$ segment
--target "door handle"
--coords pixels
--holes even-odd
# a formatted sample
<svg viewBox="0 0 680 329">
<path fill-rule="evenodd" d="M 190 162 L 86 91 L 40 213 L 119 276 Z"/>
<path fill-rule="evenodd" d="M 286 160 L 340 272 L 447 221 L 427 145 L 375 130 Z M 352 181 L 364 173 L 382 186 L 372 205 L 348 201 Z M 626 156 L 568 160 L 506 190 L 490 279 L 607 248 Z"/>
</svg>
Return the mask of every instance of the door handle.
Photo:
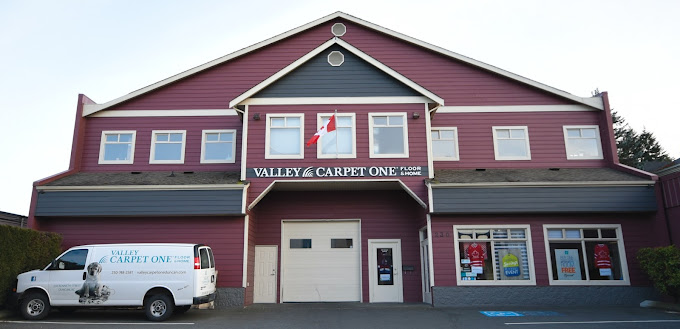
<svg viewBox="0 0 680 329">
<path fill-rule="evenodd" d="M 211 283 L 214 283 L 215 281 L 215 275 L 212 275 L 211 278 Z"/>
<path fill-rule="evenodd" d="M 83 272 L 82 279 L 85 280 L 86 280 L 86 272 Z"/>
</svg>

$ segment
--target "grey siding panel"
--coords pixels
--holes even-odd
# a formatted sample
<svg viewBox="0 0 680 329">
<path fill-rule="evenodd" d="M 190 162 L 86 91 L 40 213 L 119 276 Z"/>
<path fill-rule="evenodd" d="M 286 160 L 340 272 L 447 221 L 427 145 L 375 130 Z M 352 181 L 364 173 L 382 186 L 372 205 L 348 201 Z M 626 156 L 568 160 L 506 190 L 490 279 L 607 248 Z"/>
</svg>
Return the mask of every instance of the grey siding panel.
<svg viewBox="0 0 680 329">
<path fill-rule="evenodd" d="M 111 216 L 192 215 L 225 215 L 242 214 L 242 190 L 215 190 L 211 191 L 177 190 L 163 191 L 68 191 L 39 193 L 36 209 L 36 216 Z"/>
<path fill-rule="evenodd" d="M 258 98 L 285 97 L 364 97 L 387 96 L 421 96 L 418 92 L 402 83 L 338 45 L 333 45 L 252 97 Z M 336 67 L 330 65 L 327 61 L 327 55 L 333 51 L 341 51 L 344 56 L 344 63 Z"/>
<path fill-rule="evenodd" d="M 572 212 L 650 212 L 656 210 L 656 201 L 653 187 L 641 186 L 618 186 L 616 187 L 549 187 L 467 188 L 433 188 L 433 203 L 435 213 L 533 213 Z"/>
</svg>

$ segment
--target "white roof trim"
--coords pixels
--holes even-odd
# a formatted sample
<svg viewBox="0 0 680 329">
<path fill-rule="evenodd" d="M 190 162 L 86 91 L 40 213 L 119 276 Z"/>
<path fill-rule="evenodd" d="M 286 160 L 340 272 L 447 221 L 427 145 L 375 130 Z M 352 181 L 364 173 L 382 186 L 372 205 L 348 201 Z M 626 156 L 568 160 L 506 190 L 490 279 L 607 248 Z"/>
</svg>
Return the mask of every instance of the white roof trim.
<svg viewBox="0 0 680 329">
<path fill-rule="evenodd" d="M 83 117 L 118 104 L 189 76 L 196 73 L 223 63 L 296 34 L 303 31 L 336 18 L 342 18 L 414 44 L 439 53 L 524 83 L 571 100 L 599 109 L 604 108 L 600 97 L 583 98 L 575 96 L 563 91 L 537 82 L 479 61 L 461 55 L 391 30 L 390 30 L 339 11 L 291 30 L 211 61 L 150 85 L 105 103 L 94 105 L 83 111 Z"/>
<path fill-rule="evenodd" d="M 493 182 L 471 183 L 434 183 L 430 184 L 433 189 L 440 188 L 478 188 L 501 187 L 506 187 L 510 188 L 519 187 L 565 187 L 582 186 L 595 187 L 618 186 L 653 186 L 656 181 L 590 181 L 568 182 Z"/>
<path fill-rule="evenodd" d="M 363 60 L 369 63 L 382 71 L 428 98 L 433 102 L 444 105 L 444 100 L 440 97 L 419 85 L 397 72 L 354 47 L 348 43 L 338 38 L 333 38 L 308 53 L 242 94 L 229 102 L 229 107 L 234 107 L 243 104 L 249 98 L 262 90 L 276 81 L 294 70 L 306 62 L 322 52 L 334 44 L 338 44 Z"/>
<path fill-rule="evenodd" d="M 523 105 L 501 106 L 443 106 L 438 108 L 436 112 L 439 113 L 493 113 L 516 112 L 559 112 L 563 111 L 568 112 L 577 111 L 599 111 L 596 109 L 589 106 L 577 104 L 571 105 Z"/>
<path fill-rule="evenodd" d="M 248 184 L 203 184 L 199 185 L 118 185 L 96 186 L 37 186 L 36 190 L 48 192 L 82 191 L 119 191 L 156 190 L 240 190 L 246 188 Z"/>
<path fill-rule="evenodd" d="M 232 109 L 189 109 L 185 110 L 180 109 L 176 110 L 105 110 L 92 114 L 91 117 L 175 117 L 198 116 L 236 116 L 237 114 L 236 110 Z M 89 105 L 85 105 L 86 108 Z"/>
<path fill-rule="evenodd" d="M 307 183 L 330 182 L 346 183 L 351 182 L 363 183 L 370 182 L 397 182 L 403 190 L 417 202 L 423 208 L 427 209 L 427 205 L 407 186 L 399 179 L 321 179 L 319 180 L 275 180 L 253 200 L 250 204 L 247 209 L 252 210 L 268 193 L 272 191 L 277 183 Z"/>
<path fill-rule="evenodd" d="M 380 96 L 376 97 L 295 97 L 249 98 L 241 102 L 242 105 L 303 105 L 332 104 L 408 104 L 427 103 L 433 101 L 428 98 L 423 96 Z"/>
</svg>

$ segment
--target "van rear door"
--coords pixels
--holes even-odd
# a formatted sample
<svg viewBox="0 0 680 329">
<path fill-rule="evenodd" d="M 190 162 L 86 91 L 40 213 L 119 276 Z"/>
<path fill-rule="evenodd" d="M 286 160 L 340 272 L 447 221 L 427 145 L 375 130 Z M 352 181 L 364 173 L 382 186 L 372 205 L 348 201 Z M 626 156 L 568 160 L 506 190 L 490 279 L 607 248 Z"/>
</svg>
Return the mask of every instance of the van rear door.
<svg viewBox="0 0 680 329">
<path fill-rule="evenodd" d="M 213 252 L 210 247 L 204 246 L 198 246 L 195 250 L 194 258 L 195 258 L 194 270 L 195 274 L 194 279 L 194 297 L 200 297 L 209 295 L 215 293 L 216 289 L 216 272 Z"/>
</svg>

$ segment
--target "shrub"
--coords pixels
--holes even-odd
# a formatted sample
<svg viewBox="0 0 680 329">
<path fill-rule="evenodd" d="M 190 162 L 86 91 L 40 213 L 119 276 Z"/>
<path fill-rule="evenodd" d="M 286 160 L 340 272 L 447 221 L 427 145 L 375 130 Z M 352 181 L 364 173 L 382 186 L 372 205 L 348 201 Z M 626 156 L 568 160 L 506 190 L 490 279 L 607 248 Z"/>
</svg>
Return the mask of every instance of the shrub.
<svg viewBox="0 0 680 329">
<path fill-rule="evenodd" d="M 667 246 L 669 247 L 643 248 L 638 251 L 637 258 L 643 271 L 647 274 L 654 285 L 661 293 L 674 297 L 676 304 L 680 298 L 680 249 L 674 246 Z"/>
<path fill-rule="evenodd" d="M 0 306 L 4 306 L 7 299 L 7 295 L 10 291 L 18 274 L 31 270 L 45 267 L 53 259 L 61 253 L 61 245 L 62 239 L 61 235 L 54 233 L 44 232 L 4 225 L 0 225 Z"/>
</svg>

